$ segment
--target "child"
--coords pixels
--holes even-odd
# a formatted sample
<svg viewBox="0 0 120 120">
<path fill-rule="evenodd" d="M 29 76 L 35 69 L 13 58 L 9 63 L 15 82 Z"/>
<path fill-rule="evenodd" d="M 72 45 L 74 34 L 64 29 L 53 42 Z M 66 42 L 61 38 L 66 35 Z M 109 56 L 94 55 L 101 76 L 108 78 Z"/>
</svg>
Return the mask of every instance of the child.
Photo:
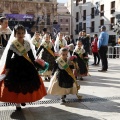
<svg viewBox="0 0 120 120">
<path fill-rule="evenodd" d="M 53 77 L 51 78 L 50 85 L 48 89 L 48 94 L 56 95 L 60 95 L 62 96 L 61 98 L 62 102 L 65 102 L 66 95 L 71 94 L 76 94 L 77 92 L 77 87 L 74 76 L 72 73 L 71 67 L 72 68 L 73 68 L 73 64 L 72 66 L 71 64 L 67 57 L 68 55 L 68 50 L 67 48 L 63 48 L 61 49 L 60 50 L 60 57 L 58 57 L 54 66 L 53 72 L 52 73 Z"/>
<path fill-rule="evenodd" d="M 43 74 L 45 77 L 46 75 L 45 80 L 50 80 L 50 78 L 54 64 L 55 58 L 54 54 L 54 50 L 53 43 L 51 41 L 50 35 L 49 34 L 45 34 L 42 41 L 43 41 L 40 46 L 40 47 L 37 52 L 37 56 L 44 60 L 45 61 L 49 63 L 49 66 L 48 71 Z"/>
<path fill-rule="evenodd" d="M 77 57 L 77 62 L 79 67 L 80 68 L 76 70 L 77 77 L 78 76 L 80 76 L 80 80 L 83 80 L 82 76 L 87 76 L 88 71 L 87 68 L 87 64 L 85 63 L 83 53 L 84 55 L 85 51 L 84 49 L 81 41 L 77 41 L 77 44 L 73 53 L 73 55 L 76 55 Z"/>
<path fill-rule="evenodd" d="M 55 45 L 54 49 L 56 53 L 58 53 L 60 49 L 67 46 L 67 41 L 63 38 L 63 34 L 59 32 L 56 39 L 55 44 Z"/>
<path fill-rule="evenodd" d="M 74 48 L 74 43 L 73 45 L 72 43 L 68 45 L 70 56 L 72 56 Z"/>
<path fill-rule="evenodd" d="M 35 32 L 35 33 L 32 39 L 31 39 L 34 46 L 35 46 L 35 50 L 37 51 L 37 50 L 40 46 L 41 42 L 42 42 L 40 33 L 39 32 Z"/>
<path fill-rule="evenodd" d="M 3 17 L 1 17 L 0 20 L 0 25 L 1 23 L 0 30 L 0 44 L 3 48 L 6 47 L 8 41 L 11 34 L 11 30 L 8 26 L 8 22 L 7 18 Z"/>
<path fill-rule="evenodd" d="M 34 58 L 32 49 L 30 44 L 29 41 L 25 40 L 24 39 L 25 34 L 25 30 L 24 26 L 20 25 L 16 25 L 14 29 L 14 33 L 13 35 L 17 38 L 12 38 L 9 42 L 5 50 L 6 53 L 7 50 L 7 55 L 5 67 L 3 70 L 2 74 L 6 74 L 6 77 L 0 83 L 0 101 L 4 102 L 17 103 L 16 110 L 21 110 L 20 104 L 21 103 L 22 103 L 21 105 L 25 105 L 26 102 L 34 102 L 41 99 L 46 95 L 46 91 L 44 85 L 40 76 L 39 76 L 35 66 L 36 66 L 35 61 L 34 63 L 35 58 Z M 0 59 L 2 60 L 3 64 L 5 60 Z M 3 53 L 3 57 L 4 55 L 5 53 Z"/>
<path fill-rule="evenodd" d="M 92 49 L 92 51 L 94 58 L 94 63 L 91 65 L 99 65 L 100 59 L 100 57 L 98 51 L 97 44 L 98 40 L 98 36 L 99 35 L 95 34 L 93 36 L 94 39 L 91 45 Z M 98 62 L 97 60 L 98 58 Z"/>
</svg>

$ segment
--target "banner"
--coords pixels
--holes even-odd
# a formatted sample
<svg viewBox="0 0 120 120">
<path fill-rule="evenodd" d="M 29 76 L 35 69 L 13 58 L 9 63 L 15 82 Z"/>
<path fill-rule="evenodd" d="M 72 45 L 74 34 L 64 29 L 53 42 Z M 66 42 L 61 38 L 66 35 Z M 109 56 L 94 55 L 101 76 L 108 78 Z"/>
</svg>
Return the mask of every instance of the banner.
<svg viewBox="0 0 120 120">
<path fill-rule="evenodd" d="M 5 14 L 6 18 L 7 18 L 11 20 L 15 20 L 24 21 L 26 19 L 33 20 L 34 16 L 35 15 L 22 14 Z"/>
<path fill-rule="evenodd" d="M 86 28 L 90 28 L 91 26 L 91 16 L 86 16 Z"/>
<path fill-rule="evenodd" d="M 58 24 L 53 24 L 53 37 L 56 38 L 58 33 L 60 32 L 60 25 Z"/>
</svg>

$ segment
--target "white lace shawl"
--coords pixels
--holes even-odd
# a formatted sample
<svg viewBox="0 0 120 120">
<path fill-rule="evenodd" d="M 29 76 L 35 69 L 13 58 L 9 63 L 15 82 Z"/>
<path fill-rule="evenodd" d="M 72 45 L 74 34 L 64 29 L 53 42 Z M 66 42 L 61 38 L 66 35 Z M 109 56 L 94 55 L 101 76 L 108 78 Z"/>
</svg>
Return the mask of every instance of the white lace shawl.
<svg viewBox="0 0 120 120">
<path fill-rule="evenodd" d="M 3 34 L 11 34 L 12 32 L 10 28 L 8 27 L 4 30 L 2 30 L 1 26 L 0 28 L 0 35 Z"/>
<path fill-rule="evenodd" d="M 78 46 L 76 46 L 74 52 L 82 54 L 86 53 L 85 52 L 85 50 L 82 45 L 81 49 L 78 48 Z"/>
<path fill-rule="evenodd" d="M 58 53 L 59 51 L 60 42 L 59 44 L 60 40 L 56 39 L 54 48 L 55 52 L 56 52 Z M 64 39 L 62 39 L 62 44 L 65 48 L 67 45 L 67 41 Z"/>
<path fill-rule="evenodd" d="M 11 44 L 10 49 L 11 50 L 15 53 L 20 56 L 22 56 L 22 55 L 16 48 L 13 44 Z M 26 52 L 30 51 L 31 48 L 29 42 L 25 40 L 24 41 L 24 47 L 26 50 Z"/>
</svg>

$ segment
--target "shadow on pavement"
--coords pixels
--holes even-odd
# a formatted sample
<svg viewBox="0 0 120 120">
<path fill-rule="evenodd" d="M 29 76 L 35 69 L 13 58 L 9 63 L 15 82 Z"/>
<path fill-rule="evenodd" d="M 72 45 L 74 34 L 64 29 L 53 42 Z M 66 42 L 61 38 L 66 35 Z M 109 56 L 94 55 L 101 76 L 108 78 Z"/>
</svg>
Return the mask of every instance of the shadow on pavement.
<svg viewBox="0 0 120 120">
<path fill-rule="evenodd" d="M 50 106 L 46 107 L 41 106 L 39 107 L 30 107 L 29 109 L 32 114 L 32 115 L 34 118 L 34 120 L 101 120 L 99 119 L 98 119 L 91 117 L 88 115 L 85 116 L 81 115 L 80 116 L 80 112 L 79 110 L 77 115 L 77 113 L 73 113 L 73 111 L 69 112 L 71 111 L 67 108 L 65 107 L 58 107 L 60 108 Z"/>
</svg>

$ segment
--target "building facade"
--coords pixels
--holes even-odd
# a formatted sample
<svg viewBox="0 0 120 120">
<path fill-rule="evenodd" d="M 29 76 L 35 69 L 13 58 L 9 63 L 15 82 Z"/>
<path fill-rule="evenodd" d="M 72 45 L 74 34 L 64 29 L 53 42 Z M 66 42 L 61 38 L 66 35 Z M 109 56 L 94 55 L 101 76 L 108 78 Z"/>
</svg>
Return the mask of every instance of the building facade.
<svg viewBox="0 0 120 120">
<path fill-rule="evenodd" d="M 71 15 L 64 3 L 58 3 L 57 8 L 57 20 L 59 25 L 60 23 L 60 32 L 66 35 L 68 35 L 72 34 L 71 27 Z"/>
<path fill-rule="evenodd" d="M 28 15 L 32 15 L 33 17 L 33 19 L 31 20 L 35 21 L 34 27 L 33 28 L 32 27 L 33 31 L 37 29 L 39 31 L 40 31 L 45 27 L 47 27 L 49 32 L 53 31 L 52 30 L 52 26 L 54 19 L 55 15 L 56 17 L 57 11 L 57 0 L 0 0 L 0 15 L 2 16 L 6 16 L 6 14 L 9 14 L 10 17 L 10 14 L 16 15 L 16 16 L 25 14 Z"/>
<path fill-rule="evenodd" d="M 72 2 L 70 11 L 71 10 L 73 26 L 73 33 L 75 38 L 76 38 L 77 40 L 79 31 L 84 30 L 82 29 L 86 30 L 86 33 L 90 34 L 91 38 L 93 35 L 94 34 L 100 34 L 100 26 L 105 25 L 107 29 L 108 35 L 109 33 L 110 38 L 109 42 L 116 41 L 118 37 L 114 31 L 113 33 L 113 27 L 120 18 L 116 18 L 116 15 L 120 14 L 120 10 L 119 6 L 120 4 L 120 0 L 70 0 L 70 1 L 68 0 L 68 3 Z"/>
</svg>

